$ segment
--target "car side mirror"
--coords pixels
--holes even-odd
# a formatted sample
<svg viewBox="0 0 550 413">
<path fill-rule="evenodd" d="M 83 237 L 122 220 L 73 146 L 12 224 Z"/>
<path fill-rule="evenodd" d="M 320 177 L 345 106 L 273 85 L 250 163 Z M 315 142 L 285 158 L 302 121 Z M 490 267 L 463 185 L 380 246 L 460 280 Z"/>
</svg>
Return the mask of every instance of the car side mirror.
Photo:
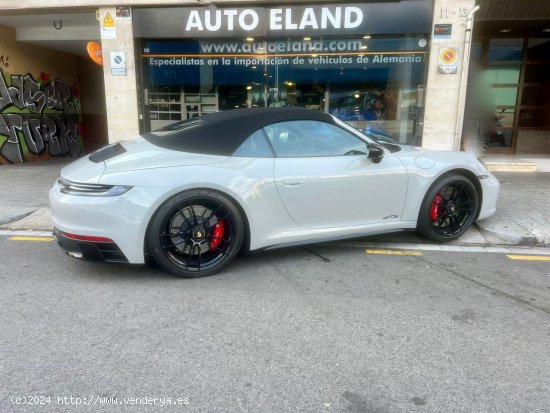
<svg viewBox="0 0 550 413">
<path fill-rule="evenodd" d="M 372 159 L 374 163 L 379 163 L 382 159 L 384 155 L 384 153 L 383 149 L 376 145 L 369 145 L 368 148 L 369 150 L 368 155 L 368 159 Z"/>
</svg>

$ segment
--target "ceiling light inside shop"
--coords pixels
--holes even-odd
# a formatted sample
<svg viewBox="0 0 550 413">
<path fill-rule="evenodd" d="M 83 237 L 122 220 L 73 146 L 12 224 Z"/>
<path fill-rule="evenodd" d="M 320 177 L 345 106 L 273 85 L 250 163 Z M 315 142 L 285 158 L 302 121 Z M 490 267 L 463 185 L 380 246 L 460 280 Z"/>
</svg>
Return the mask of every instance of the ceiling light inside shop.
<svg viewBox="0 0 550 413">
<path fill-rule="evenodd" d="M 545 33 L 550 33 L 550 28 L 546 28 L 541 31 Z"/>
<path fill-rule="evenodd" d="M 367 45 L 364 45 L 360 47 L 361 50 L 365 50 L 369 48 L 368 47 Z"/>
<path fill-rule="evenodd" d="M 511 32 L 511 29 L 502 29 L 498 31 L 502 33 L 507 33 Z"/>
<path fill-rule="evenodd" d="M 246 86 L 246 90 L 252 90 L 252 86 L 251 85 L 247 85 L 249 86 Z"/>
<path fill-rule="evenodd" d="M 245 40 L 248 42 L 253 42 L 254 40 L 254 38 L 252 37 L 247 37 Z"/>
<path fill-rule="evenodd" d="M 311 37 L 304 37 L 304 39 L 302 40 L 307 41 L 311 41 Z"/>
<path fill-rule="evenodd" d="M 371 39 L 371 36 L 369 35 L 365 35 L 364 34 L 363 39 Z"/>
</svg>

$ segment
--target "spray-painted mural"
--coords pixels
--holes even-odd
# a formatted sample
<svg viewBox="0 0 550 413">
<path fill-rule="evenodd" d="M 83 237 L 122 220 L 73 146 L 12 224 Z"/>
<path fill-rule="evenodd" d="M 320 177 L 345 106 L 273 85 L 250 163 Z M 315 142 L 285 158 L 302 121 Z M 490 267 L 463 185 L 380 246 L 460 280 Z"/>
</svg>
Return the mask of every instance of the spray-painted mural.
<svg viewBox="0 0 550 413">
<path fill-rule="evenodd" d="M 82 145 L 79 135 L 80 111 L 80 105 L 77 86 L 70 87 L 63 79 L 50 80 L 48 74 L 41 72 L 40 81 L 36 81 L 30 74 L 22 75 L 9 75 L 0 68 L 0 163 L 6 162 L 15 163 L 24 162 L 35 155 L 60 156 L 65 155 L 78 156 L 82 151 Z"/>
</svg>

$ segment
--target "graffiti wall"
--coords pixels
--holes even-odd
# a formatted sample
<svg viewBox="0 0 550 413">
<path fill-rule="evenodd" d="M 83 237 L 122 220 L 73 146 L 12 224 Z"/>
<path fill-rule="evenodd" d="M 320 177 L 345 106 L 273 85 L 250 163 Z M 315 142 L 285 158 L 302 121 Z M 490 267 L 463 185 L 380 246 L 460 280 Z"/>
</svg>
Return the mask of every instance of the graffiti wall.
<svg viewBox="0 0 550 413">
<path fill-rule="evenodd" d="M 80 125 L 80 105 L 78 88 L 75 84 L 71 86 L 63 79 L 50 80 L 49 75 L 42 71 L 38 81 L 30 74 L 9 74 L 0 68 L 0 163 L 19 163 L 31 159 L 36 159 L 36 155 L 47 155 L 44 157 L 69 156 L 77 157 L 82 151 L 82 142 L 79 135 Z"/>
</svg>

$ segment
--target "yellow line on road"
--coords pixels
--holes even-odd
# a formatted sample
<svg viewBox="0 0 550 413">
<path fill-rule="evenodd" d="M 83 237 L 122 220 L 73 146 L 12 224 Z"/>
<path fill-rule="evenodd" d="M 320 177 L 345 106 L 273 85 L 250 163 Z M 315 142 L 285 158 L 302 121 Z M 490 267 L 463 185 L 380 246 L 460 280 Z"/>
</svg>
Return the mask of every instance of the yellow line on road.
<svg viewBox="0 0 550 413">
<path fill-rule="evenodd" d="M 507 255 L 508 258 L 513 260 L 517 260 L 536 261 L 550 261 L 550 256 L 538 256 L 518 255 Z"/>
<path fill-rule="evenodd" d="M 422 256 L 422 253 L 420 251 L 406 250 L 401 250 L 381 249 L 366 249 L 366 253 L 369 254 L 391 255 L 413 256 Z"/>
<path fill-rule="evenodd" d="M 52 241 L 55 239 L 52 237 L 48 237 L 28 236 L 13 236 L 9 238 L 11 239 L 9 240 L 20 241 L 34 241 L 43 242 Z"/>
</svg>

